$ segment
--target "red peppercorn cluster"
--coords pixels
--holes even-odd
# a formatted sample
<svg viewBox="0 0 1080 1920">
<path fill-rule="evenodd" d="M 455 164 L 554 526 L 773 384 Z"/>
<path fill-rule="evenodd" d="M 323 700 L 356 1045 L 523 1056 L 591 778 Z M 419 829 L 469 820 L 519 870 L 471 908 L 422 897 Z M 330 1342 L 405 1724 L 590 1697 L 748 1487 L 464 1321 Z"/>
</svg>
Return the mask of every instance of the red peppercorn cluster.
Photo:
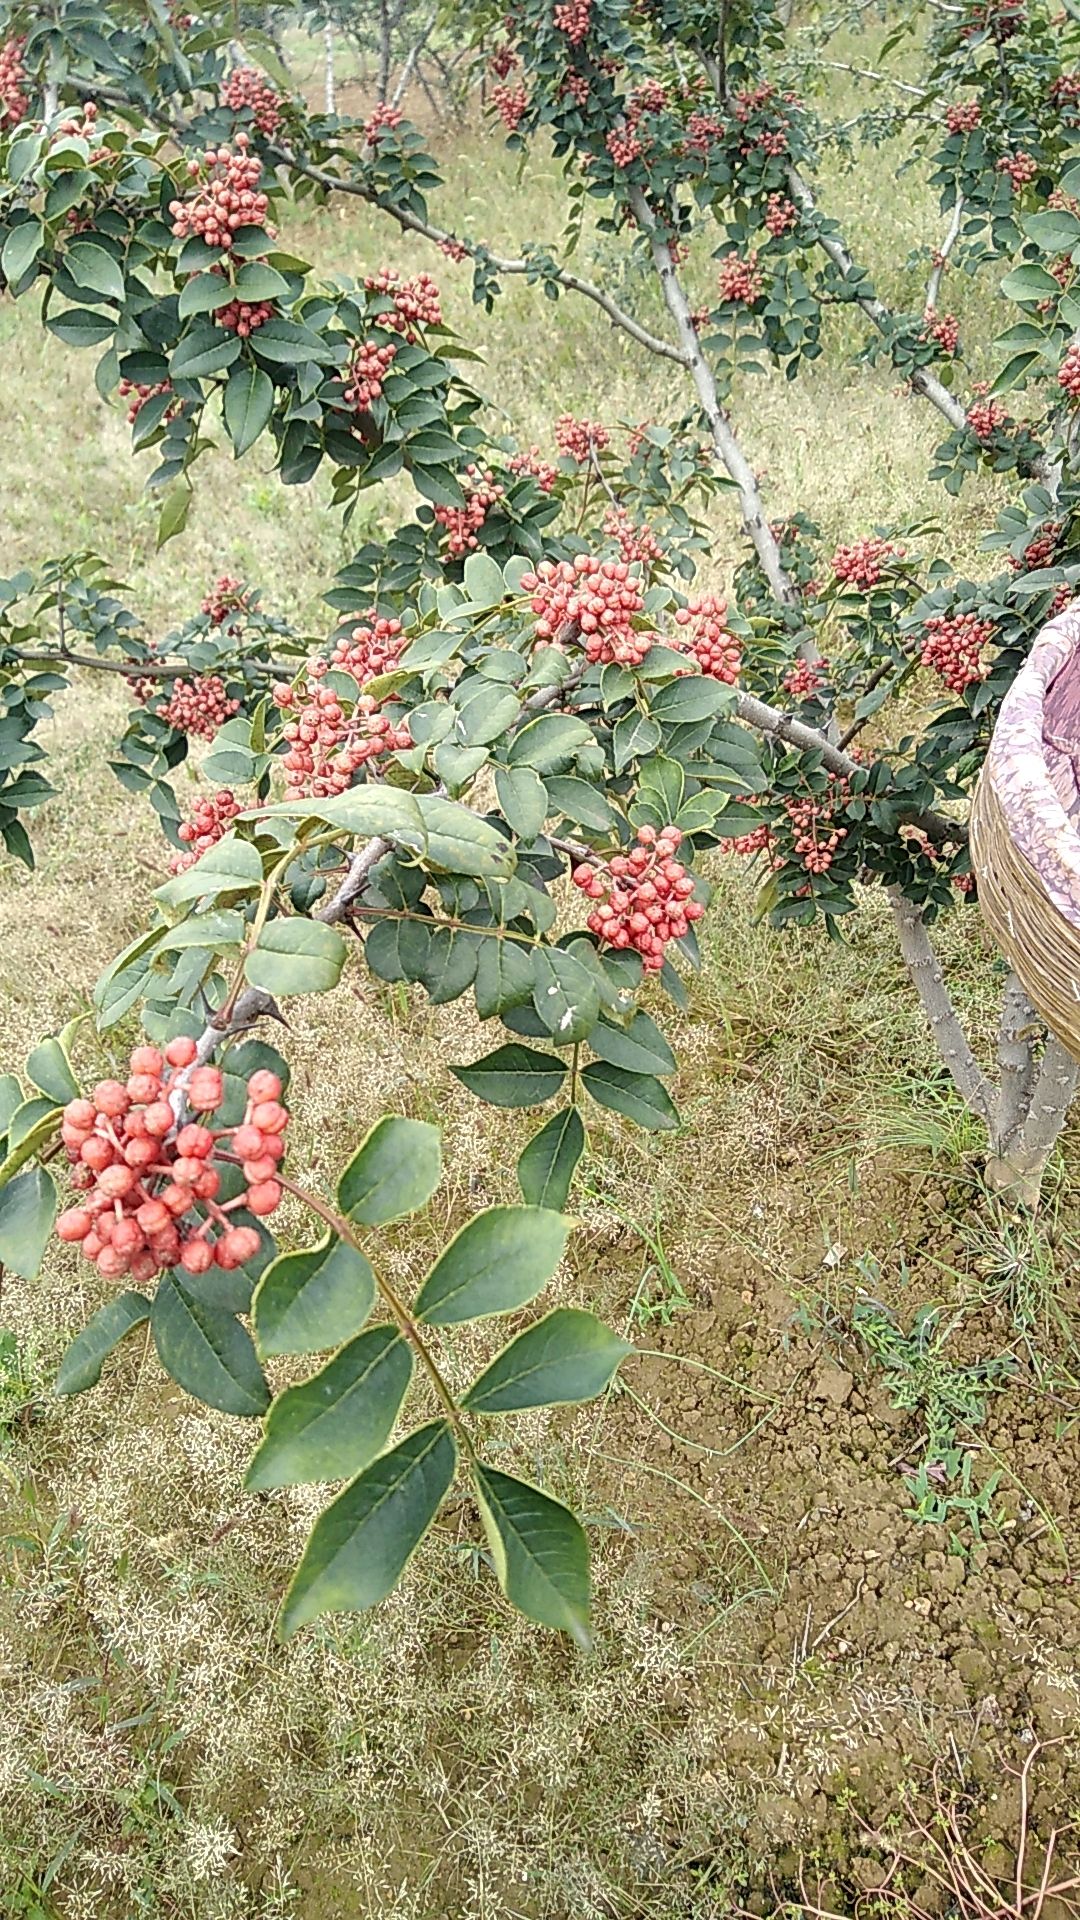
<svg viewBox="0 0 1080 1920">
<path fill-rule="evenodd" d="M 803 659 L 797 660 L 783 676 L 782 684 L 785 691 L 795 699 L 802 701 L 812 699 L 826 682 L 829 665 L 827 656 L 822 655 L 815 661 Z"/>
<path fill-rule="evenodd" d="M 577 46 L 586 38 L 589 28 L 591 5 L 591 0 L 558 0 L 553 15 L 555 27 L 565 34 L 572 45 Z"/>
<path fill-rule="evenodd" d="M 1060 74 L 1055 80 L 1050 90 L 1050 99 L 1058 105 L 1068 105 L 1080 101 L 1080 73 L 1073 72 Z"/>
<path fill-rule="evenodd" d="M 725 129 L 722 122 L 709 112 L 697 110 L 688 115 L 682 152 L 707 159 L 714 145 L 723 138 Z"/>
<path fill-rule="evenodd" d="M 1020 556 L 1009 556 L 1009 565 L 1016 572 L 1031 572 L 1053 564 L 1063 527 L 1060 523 L 1049 523 L 1029 542 Z"/>
<path fill-rule="evenodd" d="M 490 70 L 500 79 L 505 79 L 519 64 L 519 58 L 512 45 L 508 42 L 496 48 L 489 62 Z"/>
<path fill-rule="evenodd" d="M 185 845 L 187 851 L 175 853 L 170 860 L 170 872 L 177 874 L 187 871 L 213 846 L 217 844 L 229 831 L 233 821 L 243 809 L 231 790 L 222 789 L 209 798 L 197 803 L 189 820 L 182 823 L 178 830 L 178 836 Z"/>
<path fill-rule="evenodd" d="M 645 441 L 648 429 L 655 423 L 650 420 L 637 423 L 628 429 L 627 440 L 627 450 L 629 459 L 633 460 L 637 455 Z"/>
<path fill-rule="evenodd" d="M 993 636 L 994 628 L 992 622 L 980 621 L 976 613 L 968 612 L 960 615 L 937 614 L 929 616 L 925 623 L 925 636 L 920 655 L 921 663 L 934 671 L 952 692 L 961 693 L 971 684 L 985 679 L 990 667 L 981 657 L 983 648 Z"/>
<path fill-rule="evenodd" d="M 1025 12 L 1024 0 L 982 0 L 982 4 L 977 5 L 973 8 L 971 16 L 960 28 L 962 37 L 971 38 L 982 32 L 989 31 L 997 44 L 1005 43 L 1019 32 L 1024 22 Z"/>
<path fill-rule="evenodd" d="M 763 289 L 763 277 L 757 263 L 757 252 L 752 250 L 744 261 L 736 251 L 731 251 L 721 258 L 718 269 L 718 296 L 720 301 L 738 304 L 753 305 L 761 296 Z"/>
<path fill-rule="evenodd" d="M 798 213 L 794 204 L 778 191 L 768 195 L 764 224 L 770 235 L 775 238 L 779 237 L 796 225 L 798 218 Z"/>
<path fill-rule="evenodd" d="M 572 562 L 541 562 L 536 571 L 521 575 L 521 588 L 530 595 L 530 607 L 536 617 L 535 636 L 542 645 L 560 645 L 567 640 L 581 638 L 590 663 L 640 666 L 654 643 L 654 634 L 635 630 L 632 619 L 643 610 L 643 598 L 627 564 L 579 553 Z"/>
<path fill-rule="evenodd" d="M 212 739 L 223 724 L 239 710 L 240 700 L 227 695 L 224 683 L 219 676 L 209 675 L 194 681 L 178 680 L 174 683 L 169 701 L 160 709 L 160 717 L 175 730 L 191 736 Z"/>
<path fill-rule="evenodd" d="M 981 125 L 981 104 L 977 101 L 952 104 L 946 110 L 946 122 L 947 130 L 950 135 L 967 134 L 976 130 Z"/>
<path fill-rule="evenodd" d="M 969 407 L 966 417 L 968 425 L 980 440 L 989 438 L 994 432 L 1012 426 L 1011 417 L 1003 403 L 994 399 L 984 399 L 975 402 Z"/>
<path fill-rule="evenodd" d="M 737 681 L 742 663 L 740 643 L 727 627 L 728 605 L 723 598 L 710 594 L 689 601 L 686 607 L 677 610 L 674 617 L 679 626 L 692 628 L 688 637 L 689 649 L 702 673 L 730 685 Z"/>
<path fill-rule="evenodd" d="M 26 41 L 24 36 L 9 38 L 0 45 L 0 128 L 7 129 L 20 123 L 26 116 L 29 106 L 27 75 L 23 60 Z"/>
<path fill-rule="evenodd" d="M 94 101 L 87 101 L 84 107 L 81 119 L 69 118 L 59 123 L 50 140 L 62 138 L 79 138 L 91 146 L 87 163 L 91 166 L 100 165 L 111 157 L 109 149 L 104 146 L 93 147 L 92 143 L 98 134 L 97 124 L 98 108 Z"/>
<path fill-rule="evenodd" d="M 315 679 L 322 678 L 332 667 L 349 673 L 362 689 L 370 681 L 394 669 L 408 640 L 399 620 L 380 615 L 372 607 L 365 615 L 364 623 L 354 628 L 350 636 L 337 641 L 328 660 L 318 659 L 311 663 L 310 672 Z M 274 697 L 280 705 L 289 705 L 288 701 L 278 699 L 279 692 L 290 690 L 274 688 Z"/>
<path fill-rule="evenodd" d="M 236 333 L 244 339 L 260 328 L 277 313 L 276 303 L 269 301 L 247 302 L 235 299 L 226 305 L 215 310 L 214 323 L 219 327 Z"/>
<path fill-rule="evenodd" d="M 832 775 L 829 791 L 822 795 L 808 796 L 802 799 L 790 798 L 783 803 L 794 837 L 792 850 L 795 858 L 810 875 L 821 875 L 828 872 L 849 829 L 833 825 L 835 809 L 848 798 L 847 783 Z M 774 867 L 784 864 L 782 856 L 774 856 Z M 831 791 L 835 785 L 840 792 Z"/>
<path fill-rule="evenodd" d="M 580 108 L 587 106 L 590 96 L 590 84 L 587 76 L 573 71 L 568 71 L 561 80 L 559 90 L 560 94 L 569 97 Z"/>
<path fill-rule="evenodd" d="M 1069 212 L 1080 218 L 1080 199 L 1066 193 L 1061 188 L 1054 188 L 1047 199 L 1047 205 L 1049 209 Z"/>
<path fill-rule="evenodd" d="M 102 1276 L 113 1281 L 128 1275 L 140 1285 L 177 1264 L 190 1274 L 204 1273 L 213 1265 L 233 1270 L 257 1254 L 261 1239 L 255 1227 L 231 1224 L 229 1216 L 241 1208 L 263 1217 L 275 1212 L 283 1192 L 277 1177 L 289 1116 L 281 1102 L 282 1082 L 276 1074 L 261 1069 L 248 1078 L 246 1115 L 240 1126 L 215 1129 L 198 1120 L 178 1127 L 170 1093 L 175 1088 L 194 1112 L 210 1116 L 222 1104 L 225 1083 L 218 1067 L 195 1065 L 186 1082 L 176 1080 L 198 1058 L 195 1040 L 185 1036 L 169 1042 L 163 1053 L 153 1046 L 137 1046 L 130 1055 L 128 1081 L 102 1080 L 89 1098 L 75 1098 L 64 1109 L 61 1134 L 82 1200 L 57 1218 L 56 1229 L 59 1239 L 78 1245 Z M 220 1157 L 230 1143 L 225 1164 L 240 1164 L 246 1185 L 234 1199 L 219 1203 Z"/>
<path fill-rule="evenodd" d="M 282 100 L 264 76 L 251 66 L 237 66 L 229 75 L 222 90 L 221 98 L 224 104 L 235 112 L 249 110 L 259 131 L 269 139 L 276 133 L 282 121 Z"/>
<path fill-rule="evenodd" d="M 478 535 L 490 511 L 504 495 L 504 488 L 495 479 L 490 469 L 482 469 L 470 462 L 463 477 L 466 499 L 463 507 L 437 505 L 433 507 L 434 520 L 444 530 L 448 557 L 457 558 L 479 547 Z"/>
<path fill-rule="evenodd" d="M 1068 347 L 1057 375 L 1058 384 L 1068 393 L 1073 400 L 1080 400 L 1080 343 L 1073 343 Z"/>
<path fill-rule="evenodd" d="M 1077 587 L 1066 580 L 1057 588 L 1047 614 L 1047 620 L 1052 619 L 1069 607 L 1077 597 Z"/>
<path fill-rule="evenodd" d="M 234 137 L 235 151 L 227 145 L 205 151 L 200 160 L 189 161 L 188 173 L 198 185 L 192 200 L 170 202 L 173 236 L 181 240 L 196 235 L 215 248 L 231 249 L 234 232 L 246 225 L 264 225 L 269 197 L 258 189 L 262 171 L 262 161 L 247 152 L 248 136 L 241 130 Z"/>
<path fill-rule="evenodd" d="M 382 394 L 384 379 L 398 351 L 397 346 L 392 342 L 382 344 L 372 339 L 355 345 L 350 361 L 348 379 L 344 394 L 345 403 L 357 410 L 365 408 Z"/>
<path fill-rule="evenodd" d="M 536 479 L 538 486 L 542 492 L 551 493 L 558 478 L 558 469 L 543 457 L 539 446 L 534 444 L 526 450 L 515 454 L 508 461 L 510 471 L 516 473 L 527 473 Z"/>
<path fill-rule="evenodd" d="M 437 243 L 439 251 L 455 263 L 460 263 L 468 258 L 468 250 L 463 243 L 448 235 Z"/>
<path fill-rule="evenodd" d="M 285 685 L 275 686 L 272 698 L 282 710 L 296 715 L 283 727 L 283 736 L 290 746 L 282 762 L 289 795 L 319 798 L 342 793 L 350 787 L 357 772 L 370 760 L 397 751 L 407 750 L 413 744 L 407 725 L 397 725 L 380 710 L 380 703 L 368 694 L 360 694 L 347 714 L 337 693 L 313 676 L 302 690 Z"/>
<path fill-rule="evenodd" d="M 119 384 L 119 394 L 122 399 L 134 396 L 127 412 L 128 423 L 134 423 L 144 405 L 152 399 L 171 390 L 170 382 L 166 380 L 156 383 L 139 383 L 123 378 Z M 179 402 L 174 406 L 169 408 L 164 416 L 166 420 L 173 418 L 179 409 Z"/>
<path fill-rule="evenodd" d="M 888 540 L 873 536 L 867 536 L 852 543 L 838 547 L 832 559 L 832 567 L 837 580 L 865 591 L 878 584 L 886 563 L 904 558 L 905 549 Z"/>
<path fill-rule="evenodd" d="M 201 604 L 201 611 L 208 616 L 213 627 L 222 625 L 230 614 L 247 612 L 250 596 L 239 580 L 227 575 L 219 577 Z"/>
<path fill-rule="evenodd" d="M 608 153 L 616 167 L 627 168 L 642 155 L 644 148 L 634 125 L 627 121 L 622 127 L 610 130 L 606 135 L 605 142 Z"/>
<path fill-rule="evenodd" d="M 663 551 L 652 529 L 645 523 L 635 523 L 624 507 L 614 504 L 605 514 L 604 531 L 618 542 L 621 558 L 628 563 L 638 563 L 646 570 L 655 562 L 663 558 Z"/>
<path fill-rule="evenodd" d="M 393 131 L 400 127 L 404 119 L 402 110 L 384 102 L 378 104 L 364 123 L 365 143 L 373 147 L 378 145 L 384 133 Z"/>
<path fill-rule="evenodd" d="M 938 317 L 932 308 L 926 308 L 921 336 L 924 340 L 934 342 L 944 354 L 950 357 L 956 353 L 959 343 L 959 323 L 955 315 L 948 314 Z"/>
<path fill-rule="evenodd" d="M 1036 177 L 1040 165 L 1031 154 L 1019 149 L 1015 154 L 1002 156 L 997 162 L 996 171 L 1008 176 L 1014 189 L 1018 191 Z"/>
<path fill-rule="evenodd" d="M 582 464 L 589 463 L 592 452 L 600 453 L 608 446 L 610 437 L 608 432 L 600 423 L 584 419 L 578 419 L 569 414 L 561 414 L 555 422 L 554 435 L 557 447 L 562 454 Z"/>
<path fill-rule="evenodd" d="M 493 104 L 508 132 L 515 132 L 529 105 L 528 95 L 524 83 L 520 82 L 511 85 L 501 82 L 493 87 L 491 96 Z"/>
<path fill-rule="evenodd" d="M 648 825 L 637 828 L 637 845 L 629 855 L 614 855 L 609 862 L 576 867 L 572 876 L 574 884 L 599 905 L 588 915 L 587 926 L 600 939 L 619 950 L 633 949 L 641 955 L 645 970 L 659 972 L 664 964 L 664 949 L 670 941 L 684 937 L 692 923 L 701 917 L 705 909 L 692 898 L 695 883 L 684 865 L 675 858 L 683 837 L 673 825 L 659 831 Z"/>
<path fill-rule="evenodd" d="M 439 290 L 433 279 L 424 272 L 410 280 L 403 280 L 395 269 L 381 268 L 377 275 L 366 278 L 365 286 L 368 291 L 392 299 L 392 311 L 379 316 L 379 324 L 402 334 L 408 344 L 415 344 L 419 338 L 418 328 L 441 324 L 442 318 Z"/>
</svg>

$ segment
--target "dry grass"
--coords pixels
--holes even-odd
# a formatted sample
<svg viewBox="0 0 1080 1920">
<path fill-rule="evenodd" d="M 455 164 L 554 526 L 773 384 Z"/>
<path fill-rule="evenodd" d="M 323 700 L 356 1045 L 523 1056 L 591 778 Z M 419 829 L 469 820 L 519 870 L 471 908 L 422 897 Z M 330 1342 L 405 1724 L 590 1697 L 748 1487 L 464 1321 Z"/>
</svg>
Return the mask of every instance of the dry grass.
<svg viewBox="0 0 1080 1920">
<path fill-rule="evenodd" d="M 60 1347 L 97 1301 L 73 1259 L 57 1256 L 36 1285 L 5 1279 L 0 1320 L 19 1346 L 0 1452 L 0 1830 L 0 1915 L 58 1911 L 68 1920 L 268 1920 L 272 1917 L 484 1920 L 597 1915 L 696 1920 L 723 1912 L 724 1885 L 753 1868 L 744 1832 L 762 1782 L 726 1757 L 740 1667 L 740 1609 L 770 1604 L 741 1555 L 717 1575 L 726 1606 L 714 1631 L 686 1633 L 657 1576 L 667 1543 L 656 1533 L 648 1480 L 604 1464 L 606 1412 L 526 1425 L 514 1445 L 523 1468 L 584 1499 L 595 1524 L 599 1650 L 585 1663 L 512 1617 L 473 1558 L 468 1514 L 453 1512 L 393 1598 L 370 1620 L 332 1620 L 281 1652 L 270 1637 L 276 1598 L 317 1503 L 309 1490 L 250 1498 L 238 1491 L 250 1429 L 188 1403 L 133 1349 L 83 1401 L 54 1404 L 46 1387 Z M 830 1245 L 835 1213 L 936 1064 L 879 903 L 872 900 L 840 950 L 816 936 L 779 941 L 751 921 L 748 874 L 726 866 L 689 1015 L 676 1020 L 683 1130 L 657 1142 L 600 1120 L 592 1142 L 591 1181 L 624 1216 L 659 1227 L 692 1303 L 741 1247 L 792 1285 L 791 1163 L 819 1166 L 817 1217 L 798 1221 L 805 1242 Z M 318 485 L 287 493 L 258 462 L 205 461 L 189 532 L 160 555 L 122 420 L 93 394 L 91 367 L 42 334 L 31 312 L 2 308 L 6 570 L 85 544 L 107 553 L 158 630 L 184 614 L 222 570 L 260 580 L 268 604 L 319 632 L 318 589 L 349 550 Z M 38 873 L 1 867 L 0 1058 L 18 1063 L 30 1035 L 62 1022 L 139 919 L 163 857 L 151 812 L 112 784 L 101 763 L 124 707 L 114 686 L 69 696 L 48 734 L 61 794 L 37 819 Z M 386 1249 L 396 1270 L 417 1274 L 436 1239 L 469 1207 L 508 1195 L 526 1121 L 479 1108 L 443 1071 L 481 1046 L 469 1013 L 386 992 L 353 968 L 337 993 L 305 1006 L 292 1037 L 298 1157 L 325 1181 L 366 1125 L 388 1108 L 443 1120 L 449 1173 L 430 1222 Z M 937 418 L 848 357 L 845 331 L 800 385 L 797 413 L 781 380 L 759 379 L 739 402 L 753 459 L 775 479 L 777 505 L 805 507 L 838 537 L 900 515 L 941 514 L 943 550 L 966 556 L 989 508 L 984 486 L 949 505 L 924 480 Z M 547 441 L 559 410 L 634 420 L 677 407 L 672 370 L 648 363 L 588 307 L 542 304 L 518 283 L 481 326 L 464 273 L 417 243 L 406 263 L 438 271 L 451 320 L 489 347 L 483 387 L 529 440 Z M 558 233 L 562 186 L 554 163 L 534 162 L 515 191 L 511 164 L 485 138 L 441 136 L 451 161 L 443 217 L 511 244 Z M 883 165 L 830 182 L 840 215 L 866 216 L 885 290 L 914 304 L 918 277 L 900 264 L 935 228 L 916 176 L 895 186 Z M 641 1245 L 596 1197 L 586 1202 L 563 1294 L 623 1321 L 644 1270 Z M 372 214 L 345 204 L 289 229 L 288 241 L 334 271 L 357 273 L 397 252 Z M 958 922 L 942 935 L 965 1010 L 984 1041 L 991 1027 L 995 967 L 977 931 Z M 737 550 L 731 515 L 717 511 L 713 567 L 726 573 Z M 617 275 L 616 250 L 585 238 L 590 271 Z M 700 1515 L 675 1490 L 675 1525 L 693 1540 Z M 658 1856 L 685 1861 L 674 1893 L 657 1882 Z M 693 1862 L 717 1837 L 723 1842 L 706 1875 Z M 808 1743 L 823 1703 L 802 1703 Z M 963 315 L 988 333 L 969 288 Z M 452 1370 L 476 1358 L 464 1344 L 448 1356 Z M 651 316 L 650 290 L 628 293 Z"/>
</svg>

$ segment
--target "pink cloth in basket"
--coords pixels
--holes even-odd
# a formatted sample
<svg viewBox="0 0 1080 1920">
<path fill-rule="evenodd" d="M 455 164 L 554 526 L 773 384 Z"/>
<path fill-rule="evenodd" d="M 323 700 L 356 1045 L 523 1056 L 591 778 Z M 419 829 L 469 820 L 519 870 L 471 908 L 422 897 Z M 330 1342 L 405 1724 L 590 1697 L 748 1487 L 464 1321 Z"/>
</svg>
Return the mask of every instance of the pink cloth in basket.
<svg viewBox="0 0 1080 1920">
<path fill-rule="evenodd" d="M 1076 602 L 1041 630 L 1027 660 L 1004 698 L 987 757 L 987 768 L 1002 809 L 1009 837 L 1038 873 L 1053 905 L 1072 923 L 1080 928 L 1080 603 Z"/>
</svg>

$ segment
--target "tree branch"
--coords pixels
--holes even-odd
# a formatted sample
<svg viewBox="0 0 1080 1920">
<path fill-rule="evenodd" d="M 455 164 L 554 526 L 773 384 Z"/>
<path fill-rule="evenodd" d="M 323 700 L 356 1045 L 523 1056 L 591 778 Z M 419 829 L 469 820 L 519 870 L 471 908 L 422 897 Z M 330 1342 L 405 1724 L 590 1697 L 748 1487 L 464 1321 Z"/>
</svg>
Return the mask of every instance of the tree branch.
<svg viewBox="0 0 1080 1920">
<path fill-rule="evenodd" d="M 995 1154 L 1007 1156 L 1016 1135 L 1023 1127 L 1029 1114 L 1037 1075 L 1036 1044 L 1044 1029 L 1017 974 L 1010 972 L 1004 990 L 997 1053 L 999 1072 L 999 1086 L 993 1115 L 992 1148 Z"/>
<path fill-rule="evenodd" d="M 964 201 L 962 196 L 958 196 L 945 240 L 935 259 L 927 287 L 926 304 L 928 310 L 935 310 L 940 293 L 942 278 L 950 255 L 960 234 L 964 212 Z"/>
<path fill-rule="evenodd" d="M 630 187 L 629 202 L 637 222 L 647 239 L 666 303 L 681 344 L 680 360 L 690 371 L 713 440 L 715 454 L 738 488 L 743 521 L 773 594 L 782 605 L 798 606 L 799 592 L 783 567 L 778 544 L 770 526 L 754 473 L 721 406 L 712 372 L 703 354 L 684 291 L 676 275 L 671 249 L 641 188 Z"/>
<path fill-rule="evenodd" d="M 950 997 L 942 969 L 931 943 L 921 909 L 895 888 L 888 889 L 902 957 L 928 1019 L 937 1047 L 954 1083 L 969 1110 L 990 1129 L 993 1122 L 994 1094 L 977 1062 Z"/>
<path fill-rule="evenodd" d="M 389 204 L 364 182 L 335 174 L 311 165 L 287 148 L 267 148 L 269 158 L 292 169 L 327 190 L 348 193 L 385 212 L 405 230 L 416 233 L 439 245 L 449 241 L 463 246 L 469 255 L 489 263 L 494 272 L 508 276 L 521 275 L 541 277 L 534 260 L 498 256 L 485 247 L 464 240 L 405 209 Z M 597 305 L 617 327 L 654 354 L 682 365 L 688 364 L 685 354 L 678 348 L 641 325 L 597 285 L 562 268 L 556 268 L 552 277 L 566 290 L 579 293 Z"/>
</svg>

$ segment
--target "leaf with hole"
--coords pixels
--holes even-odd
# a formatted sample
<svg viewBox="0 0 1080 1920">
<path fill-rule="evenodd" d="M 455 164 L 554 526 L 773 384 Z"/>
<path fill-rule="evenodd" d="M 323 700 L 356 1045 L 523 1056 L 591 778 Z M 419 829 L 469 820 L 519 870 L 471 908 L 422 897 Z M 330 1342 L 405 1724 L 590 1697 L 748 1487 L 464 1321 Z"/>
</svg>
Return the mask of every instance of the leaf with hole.
<svg viewBox="0 0 1080 1920">
<path fill-rule="evenodd" d="M 359 1225 L 384 1225 L 421 1209 L 433 1195 L 441 1177 L 441 1138 L 437 1126 L 396 1116 L 385 1116 L 370 1130 L 339 1180 L 336 1199 L 343 1213 Z"/>
<path fill-rule="evenodd" d="M 579 960 L 563 948 L 540 945 L 533 950 L 533 1004 L 538 1015 L 558 1045 L 576 1044 L 588 1035 L 599 1014 L 599 993 L 594 974 Z"/>
<path fill-rule="evenodd" d="M 634 1349 L 589 1312 L 574 1308 L 556 1308 L 510 1341 L 468 1391 L 461 1404 L 470 1411 L 489 1415 L 515 1412 L 542 1406 L 585 1403 L 605 1390 L 622 1360 Z"/>
<path fill-rule="evenodd" d="M 362 1471 L 384 1446 L 393 1428 L 410 1381 L 413 1363 L 410 1349 L 393 1326 L 379 1324 L 350 1341 L 323 1368 L 303 1382 L 281 1392 L 267 1414 L 264 1435 L 248 1469 L 244 1485 L 257 1489 L 349 1478 Z"/>
<path fill-rule="evenodd" d="M 360 1251 L 330 1232 L 314 1247 L 279 1254 L 265 1269 L 252 1301 L 253 1322 L 259 1347 L 264 1356 L 311 1353 L 333 1348 L 357 1334 L 367 1319 L 375 1299 L 375 1280 L 369 1263 Z"/>
<path fill-rule="evenodd" d="M 530 1484 L 474 1460 L 471 1465 L 484 1526 L 499 1583 L 510 1602 L 529 1619 L 568 1633 L 584 1651 L 591 1645 L 589 1555 L 585 1532 L 568 1508 Z"/>
<path fill-rule="evenodd" d="M 561 1213 L 539 1207 L 500 1206 L 487 1209 L 470 1220 L 451 1240 L 424 1281 L 413 1309 L 414 1317 L 432 1325 L 448 1325 L 510 1311 L 532 1300 L 555 1272 L 564 1251 L 570 1225 Z"/>
<path fill-rule="evenodd" d="M 286 1639 L 319 1614 L 336 1611 L 362 1611 L 375 1605 L 393 1589 L 433 1521 L 454 1476 L 458 1453 L 448 1423 L 438 1419 L 413 1431 L 393 1449 L 377 1457 L 324 1511 L 315 1525 L 283 1603 L 279 1624 L 280 1638 Z"/>
</svg>

